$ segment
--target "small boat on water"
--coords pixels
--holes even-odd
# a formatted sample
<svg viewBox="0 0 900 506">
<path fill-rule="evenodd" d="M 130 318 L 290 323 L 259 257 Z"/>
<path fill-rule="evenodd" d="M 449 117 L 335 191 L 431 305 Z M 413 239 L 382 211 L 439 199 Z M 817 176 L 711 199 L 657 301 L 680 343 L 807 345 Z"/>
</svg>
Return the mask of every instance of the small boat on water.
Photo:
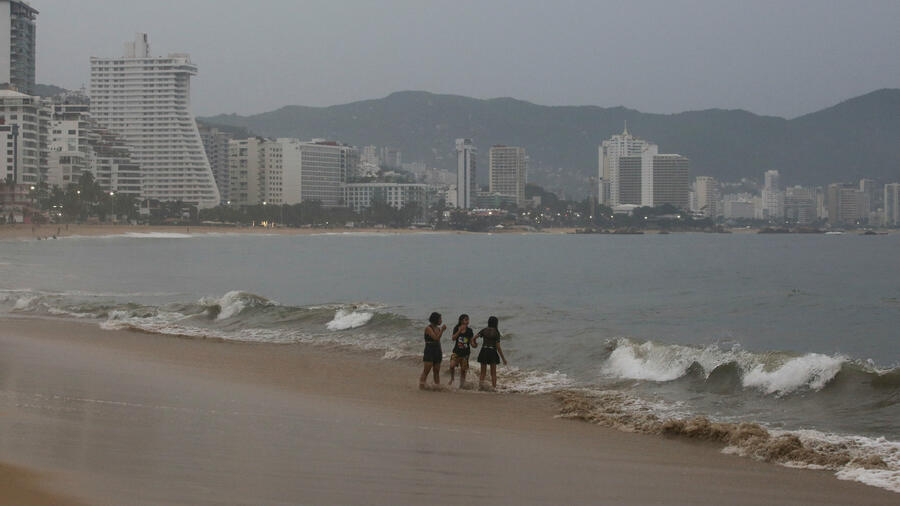
<svg viewBox="0 0 900 506">
<path fill-rule="evenodd" d="M 842 231 L 829 231 L 824 233 L 826 234 L 824 235 L 842 235 L 845 233 Z"/>
</svg>

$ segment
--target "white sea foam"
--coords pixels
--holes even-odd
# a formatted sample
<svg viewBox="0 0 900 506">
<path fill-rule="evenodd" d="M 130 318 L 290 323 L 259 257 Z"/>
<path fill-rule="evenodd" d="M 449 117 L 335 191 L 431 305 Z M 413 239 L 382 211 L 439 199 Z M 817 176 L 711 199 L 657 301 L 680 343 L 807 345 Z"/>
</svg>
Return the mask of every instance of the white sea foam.
<svg viewBox="0 0 900 506">
<path fill-rule="evenodd" d="M 603 366 L 602 371 L 606 375 L 618 378 L 655 381 L 671 381 L 683 376 L 692 363 L 698 362 L 707 373 L 720 365 L 734 361 L 747 362 L 748 354 L 737 349 L 722 350 L 716 346 L 710 346 L 703 348 L 655 343 L 650 341 L 639 343 L 622 338 L 617 340 L 615 347 Z"/>
<path fill-rule="evenodd" d="M 205 297 L 200 299 L 199 303 L 204 306 L 209 307 L 219 307 L 216 320 L 224 320 L 236 316 L 249 307 L 258 307 L 263 306 L 276 305 L 277 303 L 263 297 L 249 293 L 236 290 L 228 292 L 221 297 Z"/>
<path fill-rule="evenodd" d="M 25 296 L 19 297 L 16 301 L 14 305 L 13 310 L 18 311 L 22 311 L 33 310 L 40 298 L 39 296 L 35 295 Z"/>
<path fill-rule="evenodd" d="M 373 317 L 375 313 L 364 311 L 359 311 L 341 309 L 337 310 L 333 319 L 326 324 L 326 328 L 333 331 L 350 329 L 360 327 L 369 322 Z"/>
<path fill-rule="evenodd" d="M 532 394 L 546 393 L 560 390 L 566 388 L 570 388 L 576 383 L 565 374 L 559 371 L 548 372 L 544 371 L 528 370 L 523 370 L 516 367 L 503 367 L 498 371 L 499 381 L 502 391 Z"/>
<path fill-rule="evenodd" d="M 794 358 L 775 368 L 769 368 L 762 364 L 758 364 L 750 370 L 746 372 L 743 378 L 744 387 L 758 388 L 768 394 L 786 394 L 805 387 L 815 390 L 821 390 L 839 372 L 846 359 L 842 357 L 834 357 L 813 353 Z"/>
<path fill-rule="evenodd" d="M 685 375 L 692 364 L 698 363 L 707 375 L 717 367 L 729 363 L 736 363 L 741 370 L 743 387 L 757 389 L 767 394 L 785 395 L 802 388 L 820 390 L 832 380 L 847 360 L 845 357 L 811 353 L 797 357 L 773 354 L 754 354 L 736 347 L 724 350 L 715 345 L 704 348 L 648 342 L 636 342 L 623 338 L 616 341 L 615 347 L 603 365 L 601 371 L 604 375 L 616 378 L 663 382 L 677 379 Z"/>
<path fill-rule="evenodd" d="M 789 467 L 812 469 L 829 469 L 835 471 L 836 477 L 843 480 L 855 481 L 900 493 L 900 442 L 890 441 L 883 437 L 875 438 L 851 435 L 841 435 L 813 430 L 780 431 L 769 429 L 772 436 L 791 435 L 798 436 L 805 446 L 825 453 L 834 452 L 845 452 L 853 456 L 854 460 L 838 468 L 798 462 L 787 462 L 783 464 Z M 872 458 L 878 458 L 885 464 L 885 468 L 867 468 L 859 463 Z M 727 447 L 724 451 L 734 453 L 741 453 L 732 447 Z"/>
</svg>

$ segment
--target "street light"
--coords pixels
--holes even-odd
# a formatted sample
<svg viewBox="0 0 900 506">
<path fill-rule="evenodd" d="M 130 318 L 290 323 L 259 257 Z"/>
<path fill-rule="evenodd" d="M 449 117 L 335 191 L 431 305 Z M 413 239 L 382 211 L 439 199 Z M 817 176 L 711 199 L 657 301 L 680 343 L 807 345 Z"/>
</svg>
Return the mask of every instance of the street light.
<svg viewBox="0 0 900 506">
<path fill-rule="evenodd" d="M 111 204 L 111 211 L 110 222 L 111 224 L 114 218 L 114 200 L 115 192 L 111 191 L 109 192 Z"/>
</svg>

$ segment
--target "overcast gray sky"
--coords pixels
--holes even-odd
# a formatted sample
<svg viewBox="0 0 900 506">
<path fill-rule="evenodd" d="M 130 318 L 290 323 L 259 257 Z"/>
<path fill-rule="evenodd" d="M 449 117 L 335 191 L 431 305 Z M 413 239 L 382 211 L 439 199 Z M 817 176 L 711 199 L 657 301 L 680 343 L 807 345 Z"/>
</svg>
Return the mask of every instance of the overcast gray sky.
<svg viewBox="0 0 900 506">
<path fill-rule="evenodd" d="M 381 97 L 398 90 L 422 90 L 486 98 L 509 96 L 546 105 L 622 105 L 643 111 L 664 113 L 710 108 L 743 108 L 756 113 L 794 117 L 879 88 L 900 87 L 900 0 L 780 0 L 536 1 L 320 0 L 31 0 L 38 11 L 38 82 L 73 88 L 89 83 L 89 56 L 120 56 L 123 43 L 139 31 L 150 33 L 152 53 L 187 52 L 201 69 L 193 84 L 193 108 L 198 115 L 232 112 L 257 113 L 292 104 L 320 106 Z"/>
</svg>

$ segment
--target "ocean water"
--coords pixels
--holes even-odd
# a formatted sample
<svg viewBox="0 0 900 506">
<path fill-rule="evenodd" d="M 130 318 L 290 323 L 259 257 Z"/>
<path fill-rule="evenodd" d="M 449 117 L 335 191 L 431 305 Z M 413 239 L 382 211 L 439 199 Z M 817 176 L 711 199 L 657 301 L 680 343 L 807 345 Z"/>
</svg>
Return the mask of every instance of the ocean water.
<svg viewBox="0 0 900 506">
<path fill-rule="evenodd" d="M 440 311 L 449 327 L 460 313 L 468 313 L 476 330 L 492 315 L 498 316 L 510 367 L 501 369 L 501 390 L 512 393 L 557 392 L 568 401 L 565 414 L 636 431 L 678 433 L 721 440 L 733 451 L 783 463 L 834 469 L 840 476 L 900 491 L 900 271 L 897 267 L 900 236 L 705 234 L 622 236 L 585 235 L 327 234 L 301 236 L 195 235 L 178 233 L 59 239 L 55 241 L 0 240 L 0 314 L 74 318 L 97 323 L 100 328 L 138 328 L 148 332 L 200 338 L 358 347 L 379 352 L 387 360 L 420 355 L 423 329 L 430 311 Z M 677 425 L 698 415 L 716 426 Z M 749 423 L 766 433 L 748 438 Z"/>
</svg>

